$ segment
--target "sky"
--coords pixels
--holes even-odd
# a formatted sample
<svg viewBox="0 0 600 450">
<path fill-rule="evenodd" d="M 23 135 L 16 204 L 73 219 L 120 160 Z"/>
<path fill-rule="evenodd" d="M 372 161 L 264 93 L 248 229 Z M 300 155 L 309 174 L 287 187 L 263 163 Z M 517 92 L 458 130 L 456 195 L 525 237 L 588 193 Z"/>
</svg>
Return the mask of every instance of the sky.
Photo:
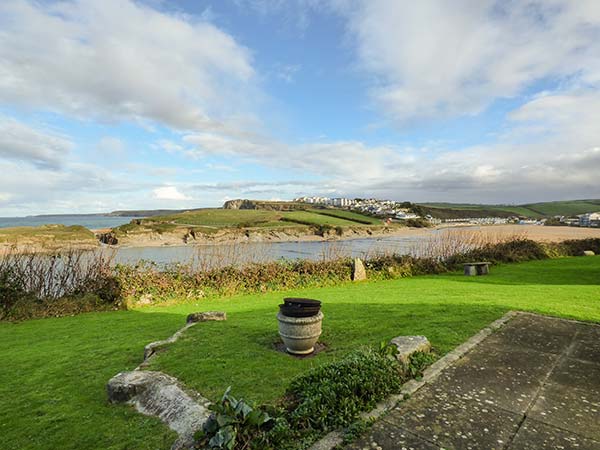
<svg viewBox="0 0 600 450">
<path fill-rule="evenodd" d="M 0 0 L 0 217 L 48 213 L 86 213 L 129 209 L 210 207 L 234 198 L 289 199 L 306 195 L 364 197 L 420 202 L 430 201 L 517 204 L 529 202 L 600 197 L 600 3 L 596 0 L 419 0 L 60 0 Z"/>
</svg>

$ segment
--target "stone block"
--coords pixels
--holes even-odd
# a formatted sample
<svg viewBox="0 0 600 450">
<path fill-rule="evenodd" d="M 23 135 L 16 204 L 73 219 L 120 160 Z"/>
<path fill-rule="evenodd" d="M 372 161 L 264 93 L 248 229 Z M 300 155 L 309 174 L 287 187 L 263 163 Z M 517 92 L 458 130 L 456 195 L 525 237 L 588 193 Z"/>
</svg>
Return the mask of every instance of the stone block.
<svg viewBox="0 0 600 450">
<path fill-rule="evenodd" d="M 187 323 L 192 323 L 210 321 L 223 321 L 227 320 L 226 313 L 221 311 L 209 311 L 205 312 L 198 312 L 187 315 Z"/>
<path fill-rule="evenodd" d="M 366 280 L 367 278 L 366 270 L 364 264 L 360 258 L 355 258 L 353 262 L 353 269 L 352 280 L 355 281 L 359 281 Z"/>
<path fill-rule="evenodd" d="M 417 352 L 430 352 L 431 348 L 431 344 L 425 336 L 399 336 L 392 339 L 389 343 L 396 346 L 399 352 L 396 356 L 399 361 L 405 364 L 408 364 L 411 355 Z"/>
</svg>

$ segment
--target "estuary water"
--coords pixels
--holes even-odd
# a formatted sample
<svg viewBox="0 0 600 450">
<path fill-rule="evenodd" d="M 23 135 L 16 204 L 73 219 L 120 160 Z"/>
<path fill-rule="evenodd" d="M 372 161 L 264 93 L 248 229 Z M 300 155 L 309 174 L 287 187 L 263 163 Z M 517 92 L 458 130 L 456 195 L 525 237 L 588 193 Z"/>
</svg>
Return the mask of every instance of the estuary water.
<svg viewBox="0 0 600 450">
<path fill-rule="evenodd" d="M 365 257 L 369 255 L 385 253 L 405 254 L 418 252 L 418 243 L 431 236 L 392 236 L 331 241 L 276 242 L 183 246 L 145 247 L 123 247 L 115 249 L 106 248 L 104 251 L 112 253 L 115 263 L 135 264 L 142 260 L 149 261 L 162 265 L 177 263 L 188 264 L 203 268 L 208 268 L 226 265 L 279 260 L 312 259 L 310 260 L 328 259 L 339 257 Z"/>
<path fill-rule="evenodd" d="M 135 217 L 100 215 L 93 215 L 50 215 L 38 216 L 16 217 L 0 217 L 0 228 L 28 226 L 36 226 L 52 224 L 60 224 L 68 226 L 75 225 L 81 225 L 91 230 L 116 227 L 130 222 Z"/>
</svg>

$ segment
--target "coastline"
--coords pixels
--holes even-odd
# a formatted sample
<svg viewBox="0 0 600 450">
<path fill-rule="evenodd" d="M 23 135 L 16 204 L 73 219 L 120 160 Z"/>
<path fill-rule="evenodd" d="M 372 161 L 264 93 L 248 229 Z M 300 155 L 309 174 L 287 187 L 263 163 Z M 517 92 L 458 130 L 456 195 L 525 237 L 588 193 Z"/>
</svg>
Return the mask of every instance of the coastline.
<svg viewBox="0 0 600 450">
<path fill-rule="evenodd" d="M 426 238 L 444 230 L 466 233 L 481 233 L 497 240 L 513 237 L 520 237 L 542 242 L 558 242 L 571 239 L 600 238 L 600 228 L 558 227 L 531 225 L 473 225 L 445 224 L 436 227 L 424 228 L 372 226 L 361 226 L 345 228 L 341 237 L 333 229 L 320 235 L 301 228 L 259 229 L 223 229 L 211 234 L 197 234 L 193 237 L 189 236 L 188 230 L 184 228 L 164 233 L 150 232 L 138 233 L 119 237 L 119 242 L 115 245 L 103 244 L 96 240 L 56 240 L 52 239 L 41 241 L 27 237 L 17 238 L 13 241 L 0 243 L 0 255 L 11 252 L 24 253 L 48 253 L 63 249 L 72 250 L 93 250 L 101 248 L 110 248 L 115 249 L 132 248 L 189 247 L 208 245 L 228 245 L 249 243 L 340 242 L 358 239 L 376 239 L 386 237 L 413 238 Z M 111 229 L 91 230 L 97 238 L 102 234 L 112 233 Z"/>
</svg>

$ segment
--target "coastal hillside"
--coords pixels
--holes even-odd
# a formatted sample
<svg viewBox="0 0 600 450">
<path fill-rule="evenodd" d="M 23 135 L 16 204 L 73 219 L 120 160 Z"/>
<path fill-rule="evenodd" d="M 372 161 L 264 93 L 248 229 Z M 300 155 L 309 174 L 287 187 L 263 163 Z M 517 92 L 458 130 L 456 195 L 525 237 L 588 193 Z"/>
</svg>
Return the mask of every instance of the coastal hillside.
<svg viewBox="0 0 600 450">
<path fill-rule="evenodd" d="M 318 236 L 322 238 L 330 236 L 343 236 L 351 231 L 355 235 L 363 234 L 367 235 L 380 228 L 384 228 L 382 219 L 355 212 L 337 209 L 318 209 L 308 208 L 304 204 L 304 209 L 284 208 L 284 202 L 280 202 L 280 208 L 275 209 L 271 203 L 267 209 L 244 209 L 210 208 L 137 219 L 98 236 L 103 243 L 133 245 L 161 243 L 175 244 L 180 243 L 257 240 L 294 240 L 304 236 Z"/>
<path fill-rule="evenodd" d="M 515 216 L 531 218 L 540 218 L 558 216 L 573 216 L 586 213 L 600 211 L 600 199 L 590 199 L 588 200 L 577 200 L 545 202 L 516 205 L 461 204 L 449 203 L 423 203 L 418 205 L 424 213 L 440 219 L 464 218 L 469 217 L 508 217 Z"/>
</svg>

